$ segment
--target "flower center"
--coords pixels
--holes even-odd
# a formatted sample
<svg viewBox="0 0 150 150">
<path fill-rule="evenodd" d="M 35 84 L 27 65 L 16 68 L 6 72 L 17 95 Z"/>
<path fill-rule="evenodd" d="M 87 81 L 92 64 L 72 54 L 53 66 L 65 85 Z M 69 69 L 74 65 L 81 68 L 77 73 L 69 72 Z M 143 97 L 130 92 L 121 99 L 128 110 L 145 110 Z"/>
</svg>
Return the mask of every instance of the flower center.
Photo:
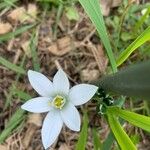
<svg viewBox="0 0 150 150">
<path fill-rule="evenodd" d="M 63 97 L 58 95 L 53 99 L 53 106 L 58 109 L 62 109 L 66 101 L 67 100 Z"/>
</svg>

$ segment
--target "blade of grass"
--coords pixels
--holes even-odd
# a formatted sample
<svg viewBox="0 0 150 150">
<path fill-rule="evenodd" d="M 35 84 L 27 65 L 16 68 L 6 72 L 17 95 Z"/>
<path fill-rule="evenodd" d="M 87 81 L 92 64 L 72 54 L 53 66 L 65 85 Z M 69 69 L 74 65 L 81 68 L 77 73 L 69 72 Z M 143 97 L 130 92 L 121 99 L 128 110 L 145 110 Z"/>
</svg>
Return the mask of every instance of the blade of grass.
<svg viewBox="0 0 150 150">
<path fill-rule="evenodd" d="M 21 67 L 14 64 L 10 62 L 4 58 L 0 56 L 0 64 L 4 65 L 5 67 L 11 70 L 21 74 L 25 74 L 26 71 Z"/>
<path fill-rule="evenodd" d="M 115 138 L 111 130 L 107 137 L 105 141 L 104 140 L 102 150 L 106 150 L 111 149 L 113 142 L 114 144 Z M 122 96 L 120 99 L 115 100 L 114 105 L 115 105 L 121 108 L 123 105 L 125 101 L 125 97 Z M 122 123 L 120 124 L 123 125 L 124 123 L 122 120 L 118 122 Z"/>
<path fill-rule="evenodd" d="M 150 132 L 150 117 L 149 117 L 142 115 L 132 112 L 125 110 L 123 110 L 117 107 L 112 107 L 108 108 L 110 112 L 116 115 L 117 116 L 118 116 L 134 125 L 135 126 L 139 127 L 149 132 Z"/>
<path fill-rule="evenodd" d="M 95 128 L 92 130 L 93 136 L 93 140 L 94 150 L 101 150 L 102 148 L 102 144 L 99 137 Z"/>
<path fill-rule="evenodd" d="M 54 40 L 56 40 L 57 36 L 57 30 L 60 18 L 63 12 L 63 7 L 64 9 L 63 3 L 60 3 L 58 7 L 56 18 L 56 22 L 54 27 L 53 34 Z"/>
<path fill-rule="evenodd" d="M 116 63 L 112 50 L 109 39 L 107 33 L 105 25 L 102 14 L 100 9 L 99 0 L 79 0 L 79 1 L 83 7 L 93 23 L 95 25 L 100 37 L 101 37 L 102 43 L 103 43 L 105 48 L 110 61 L 110 62 L 113 72 L 116 72 L 117 71 L 117 67 Z"/>
<path fill-rule="evenodd" d="M 141 35 L 137 37 L 137 39 L 128 46 L 119 56 L 117 60 L 117 66 L 120 66 L 123 62 L 127 60 L 128 58 L 136 49 L 149 40 L 150 40 L 150 26 L 145 30 L 144 31 Z"/>
<path fill-rule="evenodd" d="M 6 100 L 4 108 L 4 110 L 8 107 L 10 103 L 15 89 L 16 89 L 17 85 L 19 79 L 22 74 L 18 73 L 16 76 L 16 78 L 15 82 L 13 82 L 9 89 L 10 90 L 8 95 L 6 96 Z M 20 67 L 23 67 L 26 59 L 26 55 L 24 55 L 21 62 Z"/>
<path fill-rule="evenodd" d="M 113 143 L 115 140 L 115 138 L 112 132 L 111 130 L 107 137 L 105 141 L 104 140 L 102 150 L 107 150 L 111 149 L 111 147 Z"/>
<path fill-rule="evenodd" d="M 146 13 L 140 18 L 133 28 L 133 32 L 136 36 L 138 30 L 142 25 L 147 18 L 150 13 L 150 5 L 147 9 Z"/>
<path fill-rule="evenodd" d="M 30 95 L 23 91 L 18 89 L 13 90 L 14 93 L 12 94 L 15 95 L 19 98 L 20 98 L 20 100 L 26 101 L 32 98 Z"/>
<path fill-rule="evenodd" d="M 107 110 L 107 115 L 109 124 L 112 131 L 119 145 L 122 150 L 137 150 L 135 146 L 134 145 L 131 140 L 126 133 L 122 128 L 117 118 L 115 118 L 117 117 L 113 115 L 108 111 Z"/>
<path fill-rule="evenodd" d="M 4 41 L 6 41 L 13 38 L 26 31 L 30 29 L 35 26 L 35 24 L 33 25 L 26 25 L 21 27 L 17 29 L 13 32 L 10 32 L 6 34 L 0 36 L 0 43 Z"/>
<path fill-rule="evenodd" d="M 26 111 L 19 109 L 13 114 L 13 115 L 8 122 L 4 130 L 1 132 L 0 137 L 0 144 L 4 142 L 7 137 L 13 132 L 13 130 L 17 128 L 19 124 L 23 121 L 25 117 L 24 112 Z"/>
<path fill-rule="evenodd" d="M 9 1 L 11 0 L 7 1 L 9 0 L 5 0 L 2 2 L 0 2 L 0 10 L 7 9 L 9 10 L 13 5 L 14 7 L 14 4 L 19 0 L 13 0 Z"/>
<path fill-rule="evenodd" d="M 78 141 L 76 145 L 75 150 L 85 150 L 87 140 L 88 132 L 88 117 L 87 112 L 85 112 L 83 118 L 83 126 L 81 131 L 80 134 Z"/>
<path fill-rule="evenodd" d="M 36 29 L 36 32 L 34 32 L 31 38 L 30 46 L 32 59 L 33 65 L 33 67 L 35 71 L 39 71 L 40 69 L 40 65 L 38 60 L 38 56 L 37 53 L 38 53 L 36 49 L 37 49 L 38 39 L 38 32 Z"/>
</svg>

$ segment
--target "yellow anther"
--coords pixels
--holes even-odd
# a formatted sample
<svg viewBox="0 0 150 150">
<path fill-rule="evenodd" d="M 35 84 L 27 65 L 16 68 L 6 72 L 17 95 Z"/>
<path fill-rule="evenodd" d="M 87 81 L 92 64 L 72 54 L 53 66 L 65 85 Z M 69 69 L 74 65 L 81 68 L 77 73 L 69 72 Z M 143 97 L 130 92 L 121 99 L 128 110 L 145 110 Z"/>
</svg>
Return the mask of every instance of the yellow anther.
<svg viewBox="0 0 150 150">
<path fill-rule="evenodd" d="M 61 96 L 59 96 L 57 95 L 53 100 L 53 104 L 55 108 L 59 109 L 63 109 L 62 108 L 64 105 L 66 100 L 64 100 L 66 99 Z"/>
</svg>

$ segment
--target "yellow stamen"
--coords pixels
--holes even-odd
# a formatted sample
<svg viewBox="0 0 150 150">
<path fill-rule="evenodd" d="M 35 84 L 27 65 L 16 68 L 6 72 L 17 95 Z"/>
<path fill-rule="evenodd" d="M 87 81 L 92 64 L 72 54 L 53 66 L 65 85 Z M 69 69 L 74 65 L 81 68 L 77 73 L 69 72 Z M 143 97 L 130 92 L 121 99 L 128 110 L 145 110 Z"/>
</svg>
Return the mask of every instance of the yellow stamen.
<svg viewBox="0 0 150 150">
<path fill-rule="evenodd" d="M 62 108 L 64 105 L 66 100 L 64 100 L 66 99 L 61 96 L 58 96 L 58 95 L 53 99 L 53 103 L 54 107 L 56 107 L 58 109 L 62 109 Z"/>
</svg>

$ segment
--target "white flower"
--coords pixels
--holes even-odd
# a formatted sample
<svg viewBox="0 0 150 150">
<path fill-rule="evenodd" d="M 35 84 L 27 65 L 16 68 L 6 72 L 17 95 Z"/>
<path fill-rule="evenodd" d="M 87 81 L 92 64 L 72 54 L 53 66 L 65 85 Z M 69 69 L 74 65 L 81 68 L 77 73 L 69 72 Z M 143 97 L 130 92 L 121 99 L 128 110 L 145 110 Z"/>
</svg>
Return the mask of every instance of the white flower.
<svg viewBox="0 0 150 150">
<path fill-rule="evenodd" d="M 85 103 L 91 99 L 96 92 L 98 88 L 97 86 L 86 84 L 80 84 L 73 87 L 69 90 L 69 81 L 67 77 L 67 76 L 63 70 L 59 69 L 55 76 L 54 75 L 53 83 L 45 76 L 41 73 L 30 70 L 28 72 L 28 77 L 30 82 L 32 86 L 37 92 L 42 97 L 39 97 L 31 99 L 21 106 L 21 108 L 31 112 L 38 113 L 48 112 L 48 113 L 43 123 L 42 129 L 41 131 L 42 137 L 42 141 L 45 149 L 46 149 L 52 145 L 58 136 L 62 128 L 64 122 L 68 128 L 75 131 L 79 131 L 81 122 L 79 113 L 75 106 L 81 105 Z"/>
</svg>

